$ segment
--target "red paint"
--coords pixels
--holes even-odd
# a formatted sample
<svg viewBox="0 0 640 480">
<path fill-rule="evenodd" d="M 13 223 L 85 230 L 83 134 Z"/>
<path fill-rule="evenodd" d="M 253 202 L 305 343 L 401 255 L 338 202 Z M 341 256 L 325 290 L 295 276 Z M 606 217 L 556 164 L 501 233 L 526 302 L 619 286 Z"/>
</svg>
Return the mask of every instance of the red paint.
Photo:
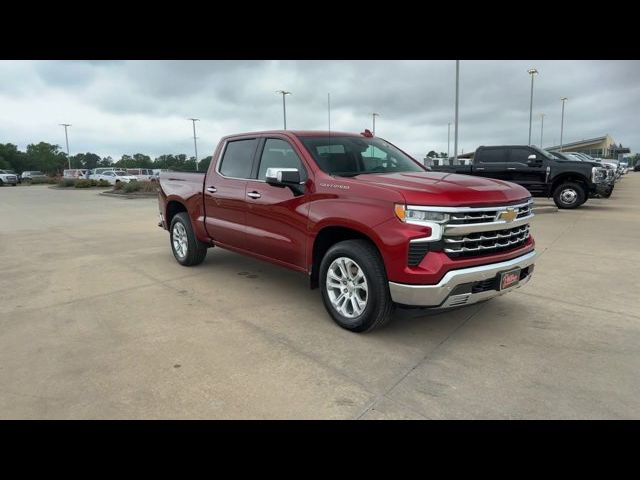
<svg viewBox="0 0 640 480">
<path fill-rule="evenodd" d="M 303 136 L 328 136 L 329 132 L 287 131 L 269 131 L 224 137 L 218 146 L 206 174 L 168 172 L 161 174 L 160 209 L 167 219 L 170 202 L 176 202 L 188 211 L 197 236 L 200 240 L 304 272 L 310 272 L 314 240 L 324 227 L 344 227 L 363 233 L 376 245 L 384 261 L 388 279 L 395 282 L 415 284 L 435 284 L 449 270 L 499 262 L 519 256 L 534 249 L 533 237 L 521 248 L 509 252 L 468 258 L 452 259 L 442 252 L 429 252 L 417 267 L 407 267 L 408 240 L 425 235 L 426 227 L 405 224 L 397 219 L 394 213 L 394 204 L 446 206 L 488 206 L 520 203 L 530 197 L 529 192 L 516 184 L 479 177 L 431 172 L 362 175 L 354 178 L 333 177 L 321 171 L 298 137 Z M 222 146 L 226 140 L 257 137 L 279 138 L 288 141 L 301 159 L 307 171 L 306 193 L 297 197 L 287 188 L 278 188 L 256 180 L 241 180 L 222 177 L 216 170 Z M 361 136 L 353 133 L 331 132 L 333 136 Z M 255 191 L 262 196 L 255 200 L 246 195 Z M 216 193 L 209 193 L 206 187 L 216 187 Z"/>
</svg>

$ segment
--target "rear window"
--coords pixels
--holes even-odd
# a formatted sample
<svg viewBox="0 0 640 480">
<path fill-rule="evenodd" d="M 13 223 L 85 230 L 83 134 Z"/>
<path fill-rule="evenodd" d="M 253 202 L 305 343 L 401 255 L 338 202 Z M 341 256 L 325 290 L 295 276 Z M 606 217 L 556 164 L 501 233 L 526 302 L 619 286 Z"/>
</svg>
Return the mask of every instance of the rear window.
<svg viewBox="0 0 640 480">
<path fill-rule="evenodd" d="M 223 155 L 219 171 L 223 176 L 238 178 L 250 178 L 253 158 L 258 141 L 258 139 L 248 139 L 246 140 L 238 140 L 228 142 Z"/>
</svg>

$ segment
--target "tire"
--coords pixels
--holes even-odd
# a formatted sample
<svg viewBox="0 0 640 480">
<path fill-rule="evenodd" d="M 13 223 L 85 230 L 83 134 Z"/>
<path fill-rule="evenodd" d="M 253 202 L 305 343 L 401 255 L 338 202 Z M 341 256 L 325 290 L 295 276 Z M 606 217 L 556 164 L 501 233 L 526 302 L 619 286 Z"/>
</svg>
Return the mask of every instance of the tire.
<svg viewBox="0 0 640 480">
<path fill-rule="evenodd" d="M 376 248 L 366 240 L 346 240 L 333 245 L 326 253 L 320 264 L 320 286 L 323 302 L 329 314 L 339 326 L 353 332 L 362 332 L 371 331 L 384 325 L 390 320 L 395 306 L 391 299 L 384 265 Z M 347 299 L 339 300 L 344 293 L 343 288 L 347 290 Z M 345 276 L 341 273 L 347 271 L 347 284 L 342 283 Z M 330 268 L 332 272 L 329 285 L 327 281 Z M 354 302 L 362 310 L 358 312 L 354 306 Z M 356 282 L 351 281 L 356 271 Z M 364 280 L 359 277 L 362 272 Z"/>
<path fill-rule="evenodd" d="M 554 202 L 559 209 L 574 209 L 586 202 L 587 197 L 583 188 L 580 184 L 573 182 L 565 182 L 557 186 L 553 194 Z"/>
<path fill-rule="evenodd" d="M 184 212 L 180 212 L 173 217 L 170 228 L 170 245 L 175 258 L 182 266 L 194 266 L 202 263 L 206 256 L 207 252 L 207 245 L 199 241 L 195 236 L 188 213 Z M 176 240 L 174 243 L 174 235 L 176 235 Z M 186 248 L 186 252 L 182 251 Z"/>
<path fill-rule="evenodd" d="M 0 178 L 0 187 L 4 185 L 3 179 L 2 181 Z"/>
</svg>

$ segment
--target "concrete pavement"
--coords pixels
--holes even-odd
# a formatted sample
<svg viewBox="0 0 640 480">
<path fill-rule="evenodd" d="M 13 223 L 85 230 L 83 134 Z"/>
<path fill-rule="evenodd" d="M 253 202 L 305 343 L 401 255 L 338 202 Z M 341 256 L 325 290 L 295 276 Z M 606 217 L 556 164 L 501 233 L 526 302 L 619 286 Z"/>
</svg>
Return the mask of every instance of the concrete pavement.
<svg viewBox="0 0 640 480">
<path fill-rule="evenodd" d="M 101 196 L 95 191 L 60 191 L 41 186 L 0 189 L 0 418 L 333 418 L 337 419 L 430 418 L 640 418 L 640 253 L 640 173 L 631 172 L 619 183 L 610 199 L 590 199 L 581 209 L 538 215 L 532 223 L 539 254 L 533 279 L 526 287 L 486 303 L 434 316 L 418 310 L 399 310 L 389 327 L 361 336 L 338 328 L 324 311 L 318 290 L 309 290 L 304 276 L 214 247 L 203 264 L 192 268 L 178 266 L 169 249 L 168 234 L 157 227 L 157 200 L 149 199 L 128 200 Z"/>
</svg>

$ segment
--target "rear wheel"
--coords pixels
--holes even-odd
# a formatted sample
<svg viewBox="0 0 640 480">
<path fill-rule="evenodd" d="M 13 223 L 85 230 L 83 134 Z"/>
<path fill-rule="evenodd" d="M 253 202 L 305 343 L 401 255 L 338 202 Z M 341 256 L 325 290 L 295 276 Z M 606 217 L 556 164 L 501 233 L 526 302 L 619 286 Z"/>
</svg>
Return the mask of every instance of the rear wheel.
<svg viewBox="0 0 640 480">
<path fill-rule="evenodd" d="M 572 182 L 565 182 L 556 187 L 553 195 L 554 201 L 558 208 L 563 209 L 571 209 L 576 208 L 584 203 L 587 199 L 586 193 L 580 184 Z"/>
<path fill-rule="evenodd" d="M 347 240 L 336 244 L 329 249 L 322 260 L 320 267 L 320 281 L 322 296 L 325 307 L 336 323 L 343 328 L 355 332 L 365 332 L 381 327 L 389 321 L 394 309 L 382 260 L 376 248 L 366 240 Z"/>
<path fill-rule="evenodd" d="M 193 266 L 202 263 L 207 253 L 207 245 L 201 242 L 197 239 L 193 230 L 189 216 L 186 212 L 180 212 L 173 217 L 170 228 L 170 241 L 173 254 L 177 261 L 184 266 Z"/>
</svg>

